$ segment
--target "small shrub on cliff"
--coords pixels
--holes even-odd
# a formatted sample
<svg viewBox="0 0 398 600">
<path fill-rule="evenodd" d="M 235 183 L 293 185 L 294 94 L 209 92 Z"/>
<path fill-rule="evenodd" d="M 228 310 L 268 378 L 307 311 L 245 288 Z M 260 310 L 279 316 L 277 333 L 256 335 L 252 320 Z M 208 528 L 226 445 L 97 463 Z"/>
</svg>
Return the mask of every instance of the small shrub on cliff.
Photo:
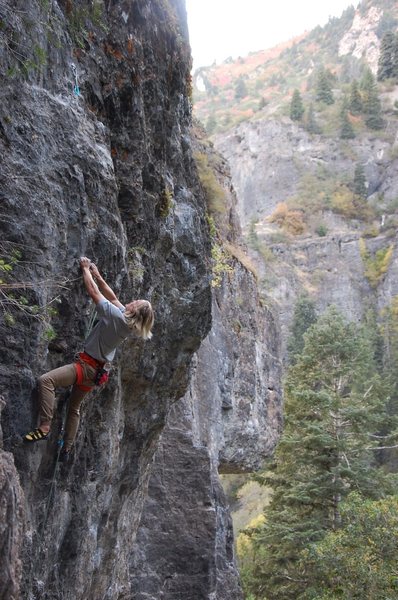
<svg viewBox="0 0 398 600">
<path fill-rule="evenodd" d="M 220 244 L 216 243 L 212 247 L 211 251 L 212 259 L 212 287 L 218 287 L 221 285 L 222 281 L 224 275 L 233 272 L 233 268 L 230 262 L 230 256 Z"/>
<path fill-rule="evenodd" d="M 288 205 L 284 202 L 278 204 L 273 213 L 270 215 L 269 220 L 271 223 L 275 223 L 283 230 L 293 235 L 299 235 L 305 232 L 305 228 L 304 215 L 303 211 L 289 209 Z"/>
<path fill-rule="evenodd" d="M 209 164 L 207 155 L 205 153 L 195 152 L 194 156 L 200 180 L 204 190 L 208 209 L 211 214 L 217 213 L 224 214 L 226 210 L 225 193 L 220 183 L 219 183 L 213 170 Z"/>
<path fill-rule="evenodd" d="M 230 254 L 230 255 L 237 259 L 245 268 L 247 270 L 253 274 L 256 280 L 258 280 L 258 273 L 256 268 L 250 258 L 246 253 L 243 248 L 225 241 L 224 247 Z"/>
<path fill-rule="evenodd" d="M 383 276 L 387 271 L 391 262 L 394 249 L 394 244 L 390 244 L 389 247 L 378 249 L 373 257 L 367 247 L 365 241 L 362 237 L 359 241 L 359 247 L 361 256 L 364 266 L 364 273 L 370 284 L 373 288 L 377 287 Z"/>
</svg>

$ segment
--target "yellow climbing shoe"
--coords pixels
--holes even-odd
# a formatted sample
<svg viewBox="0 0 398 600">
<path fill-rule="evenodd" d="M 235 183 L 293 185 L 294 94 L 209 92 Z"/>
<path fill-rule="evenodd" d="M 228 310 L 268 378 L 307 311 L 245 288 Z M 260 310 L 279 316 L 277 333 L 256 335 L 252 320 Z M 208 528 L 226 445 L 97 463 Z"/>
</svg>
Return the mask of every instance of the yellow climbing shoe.
<svg viewBox="0 0 398 600">
<path fill-rule="evenodd" d="M 45 433 L 40 428 L 36 428 L 25 435 L 23 437 L 23 441 L 29 443 L 36 442 L 42 440 L 46 440 L 49 436 L 49 432 Z"/>
</svg>

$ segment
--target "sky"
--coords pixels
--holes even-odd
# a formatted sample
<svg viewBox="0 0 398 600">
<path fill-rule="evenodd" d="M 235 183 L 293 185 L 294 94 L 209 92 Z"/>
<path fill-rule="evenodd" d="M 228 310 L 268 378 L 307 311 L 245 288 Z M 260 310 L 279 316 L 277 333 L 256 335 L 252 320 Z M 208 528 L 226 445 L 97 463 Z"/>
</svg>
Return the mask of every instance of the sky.
<svg viewBox="0 0 398 600">
<path fill-rule="evenodd" d="M 230 56 L 234 58 L 246 55 L 250 52 L 270 48 L 318 25 L 325 25 L 331 15 L 339 17 L 349 5 L 357 6 L 358 1 L 348 0 L 186 0 L 190 41 L 193 56 L 194 68 L 211 65 L 215 61 L 219 64 Z"/>
</svg>

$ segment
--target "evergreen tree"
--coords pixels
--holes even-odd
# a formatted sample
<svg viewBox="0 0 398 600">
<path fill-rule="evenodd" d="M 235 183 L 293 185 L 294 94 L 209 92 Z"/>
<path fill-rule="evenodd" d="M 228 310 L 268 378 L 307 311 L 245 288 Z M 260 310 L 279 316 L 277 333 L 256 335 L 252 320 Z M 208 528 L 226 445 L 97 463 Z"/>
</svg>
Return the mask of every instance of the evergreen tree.
<svg viewBox="0 0 398 600">
<path fill-rule="evenodd" d="M 247 96 L 248 93 L 247 88 L 245 82 L 242 77 L 239 77 L 236 82 L 235 85 L 235 99 L 241 99 Z"/>
<path fill-rule="evenodd" d="M 367 190 L 365 173 L 364 168 L 362 164 L 357 164 L 355 168 L 353 184 L 353 190 L 356 196 L 362 199 L 367 199 Z"/>
<path fill-rule="evenodd" d="M 343 139 L 351 139 L 355 138 L 355 133 L 352 125 L 348 117 L 348 114 L 346 110 L 344 110 L 341 115 L 341 121 L 340 138 Z"/>
<path fill-rule="evenodd" d="M 285 389 L 285 428 L 276 452 L 273 473 L 264 477 L 264 482 L 273 489 L 272 501 L 265 511 L 265 523 L 261 525 L 253 536 L 256 544 L 262 548 L 261 563 L 254 565 L 252 582 L 249 589 L 255 597 L 270 600 L 298 600 L 309 586 L 310 566 L 301 560 L 303 550 L 312 542 L 322 541 L 326 533 L 341 526 L 340 502 L 353 490 L 358 490 L 365 497 L 378 498 L 388 486 L 387 477 L 373 466 L 372 450 L 378 444 L 373 434 L 379 430 L 385 418 L 383 385 L 375 372 L 372 347 L 360 327 L 352 323 L 347 324 L 335 308 L 331 308 L 306 332 L 303 352 L 288 372 Z"/>
<path fill-rule="evenodd" d="M 393 76 L 394 59 L 395 49 L 395 38 L 394 34 L 390 30 L 384 34 L 381 43 L 380 48 L 380 52 L 378 64 L 377 79 L 381 81 L 389 78 Z"/>
<path fill-rule="evenodd" d="M 294 121 L 301 121 L 304 113 L 304 108 L 302 100 L 301 95 L 298 89 L 295 89 L 292 98 L 290 106 L 290 118 Z"/>
<path fill-rule="evenodd" d="M 398 581 L 396 568 L 398 560 L 398 496 L 375 501 L 365 499 L 354 492 L 342 506 L 343 527 L 339 530 L 328 533 L 324 539 L 306 552 L 305 561 L 307 565 L 311 562 L 311 577 L 312 583 L 301 598 L 311 600 L 330 600 L 335 597 L 353 600 L 386 600 L 398 597 Z"/>
<path fill-rule="evenodd" d="M 304 345 L 304 334 L 313 323 L 317 320 L 314 302 L 306 294 L 299 297 L 296 303 L 293 318 L 291 329 L 291 334 L 288 341 L 287 348 L 289 356 L 289 363 L 293 365 L 296 360 L 296 357 L 302 352 Z"/>
<path fill-rule="evenodd" d="M 392 71 L 392 76 L 394 79 L 398 79 L 398 33 L 395 35 L 394 42 L 393 64 Z"/>
<path fill-rule="evenodd" d="M 363 100 L 363 111 L 366 116 L 365 122 L 368 127 L 375 130 L 383 128 L 385 123 L 381 115 L 381 104 L 375 79 L 370 69 L 367 69 L 361 81 L 361 85 Z"/>
<path fill-rule="evenodd" d="M 352 115 L 359 115 L 362 110 L 362 100 L 361 95 L 359 89 L 357 80 L 353 80 L 351 84 L 350 89 L 348 108 Z"/>
<path fill-rule="evenodd" d="M 321 129 L 318 124 L 316 119 L 315 114 L 313 103 L 310 103 L 309 107 L 308 108 L 306 117 L 305 122 L 305 126 L 307 131 L 312 134 L 319 134 L 321 133 Z"/>
<path fill-rule="evenodd" d="M 211 135 L 214 131 L 217 125 L 217 123 L 214 115 L 212 114 L 210 114 L 207 120 L 206 125 L 206 130 L 209 135 Z"/>
<path fill-rule="evenodd" d="M 334 104 L 334 100 L 331 81 L 332 77 L 331 73 L 323 68 L 321 68 L 318 72 L 316 84 L 316 100 L 323 102 L 328 105 Z"/>
</svg>

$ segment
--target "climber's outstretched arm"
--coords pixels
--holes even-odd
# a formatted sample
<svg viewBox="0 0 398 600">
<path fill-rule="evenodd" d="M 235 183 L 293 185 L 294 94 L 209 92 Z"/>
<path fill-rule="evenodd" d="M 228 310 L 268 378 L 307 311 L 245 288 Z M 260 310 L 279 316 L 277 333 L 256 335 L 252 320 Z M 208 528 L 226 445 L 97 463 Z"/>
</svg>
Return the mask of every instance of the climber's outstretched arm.
<svg viewBox="0 0 398 600">
<path fill-rule="evenodd" d="M 82 271 L 84 284 L 89 295 L 97 305 L 101 300 L 105 299 L 104 295 L 100 291 L 98 287 L 93 278 L 92 274 L 90 270 L 91 261 L 86 257 L 80 257 L 80 264 Z"/>
<path fill-rule="evenodd" d="M 97 267 L 94 263 L 90 263 L 90 271 L 92 275 L 95 279 L 99 289 L 103 296 L 113 304 L 119 308 L 124 308 L 123 304 L 119 300 L 114 292 L 106 282 L 101 275 Z"/>
</svg>

